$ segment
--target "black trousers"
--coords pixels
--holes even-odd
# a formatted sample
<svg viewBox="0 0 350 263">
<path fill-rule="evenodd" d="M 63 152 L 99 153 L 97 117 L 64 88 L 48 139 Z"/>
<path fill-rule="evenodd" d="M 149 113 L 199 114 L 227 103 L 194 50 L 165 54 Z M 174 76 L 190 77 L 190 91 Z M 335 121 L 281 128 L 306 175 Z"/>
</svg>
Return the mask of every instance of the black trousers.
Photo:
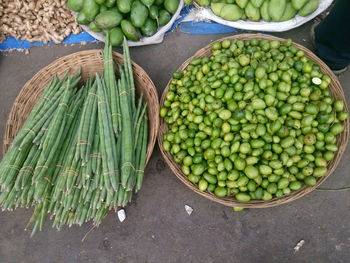
<svg viewBox="0 0 350 263">
<path fill-rule="evenodd" d="M 342 69 L 348 66 L 350 62 L 350 0 L 336 0 L 334 7 L 331 9 L 330 13 L 315 29 L 315 42 L 317 55 L 333 70 L 337 70 Z"/>
</svg>

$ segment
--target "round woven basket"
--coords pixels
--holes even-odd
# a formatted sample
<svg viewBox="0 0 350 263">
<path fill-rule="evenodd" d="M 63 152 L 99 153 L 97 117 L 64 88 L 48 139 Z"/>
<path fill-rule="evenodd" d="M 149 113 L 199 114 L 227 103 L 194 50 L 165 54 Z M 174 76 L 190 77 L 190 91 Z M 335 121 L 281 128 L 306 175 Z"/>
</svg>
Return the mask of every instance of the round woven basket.
<svg viewBox="0 0 350 263">
<path fill-rule="evenodd" d="M 3 145 L 3 152 L 5 153 L 19 130 L 26 119 L 45 88 L 48 84 L 53 76 L 63 77 L 69 68 L 71 73 L 75 74 L 81 67 L 82 71 L 82 76 L 81 81 L 85 81 L 88 77 L 93 76 L 97 73 L 101 73 L 103 69 L 102 50 L 89 50 L 75 53 L 59 58 L 41 70 L 36 74 L 26 83 L 17 97 L 14 103 L 7 121 L 5 131 Z M 149 129 L 147 155 L 146 162 L 148 162 L 154 147 L 159 126 L 159 108 L 157 91 L 152 81 L 144 70 L 140 66 L 133 62 L 132 64 L 137 94 L 143 94 L 143 100 L 148 103 Z M 113 52 L 114 61 L 120 63 L 123 61 L 123 56 L 117 52 Z"/>
<path fill-rule="evenodd" d="M 167 132 L 168 128 L 167 125 L 161 117 L 158 138 L 158 140 L 161 152 L 170 168 L 183 183 L 192 190 L 201 195 L 211 200 L 227 206 L 233 207 L 256 208 L 262 208 L 280 205 L 300 198 L 311 192 L 323 183 L 333 172 L 336 168 L 346 148 L 349 134 L 349 120 L 344 121 L 345 129 L 337 138 L 337 144 L 339 149 L 335 156 L 334 160 L 329 163 L 328 168 L 328 174 L 320 179 L 315 186 L 311 187 L 305 186 L 298 191 L 293 191 L 292 193 L 281 198 L 277 198 L 267 201 L 254 200 L 247 203 L 241 203 L 235 200 L 232 196 L 224 198 L 218 198 L 213 193 L 200 191 L 196 185 L 190 182 L 182 172 L 180 166 L 174 162 L 169 152 L 165 151 L 163 145 L 163 135 Z M 347 111 L 348 109 L 343 90 L 337 78 L 325 63 L 324 63 L 314 54 L 309 50 L 298 44 L 292 43 L 297 47 L 305 52 L 306 57 L 320 66 L 322 73 L 329 75 L 332 80 L 328 88 L 334 98 L 343 100 Z M 226 39 L 231 40 L 235 39 L 246 40 L 254 38 L 260 39 L 285 41 L 284 39 L 262 34 L 240 34 L 220 39 L 220 42 Z M 186 68 L 187 66 L 193 59 L 211 55 L 211 43 L 205 47 L 201 49 L 183 63 L 177 71 L 180 72 Z M 171 80 L 170 80 L 162 95 L 160 105 L 163 106 L 164 102 Z"/>
</svg>

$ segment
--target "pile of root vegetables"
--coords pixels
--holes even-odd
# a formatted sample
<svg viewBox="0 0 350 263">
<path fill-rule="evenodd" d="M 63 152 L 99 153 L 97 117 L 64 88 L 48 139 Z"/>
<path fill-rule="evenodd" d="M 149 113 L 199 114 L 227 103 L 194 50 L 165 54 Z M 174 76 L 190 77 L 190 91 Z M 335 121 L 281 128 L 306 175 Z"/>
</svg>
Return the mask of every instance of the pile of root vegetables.
<svg viewBox="0 0 350 263">
<path fill-rule="evenodd" d="M 76 23 L 74 18 L 69 10 L 66 6 L 66 0 L 2 0 L 0 3 L 0 42 L 4 41 L 7 37 L 12 36 L 19 40 L 27 40 L 31 42 L 40 41 L 46 43 L 50 41 L 57 43 L 61 43 L 64 39 L 66 37 L 72 33 L 77 35 L 81 30 L 80 26 Z"/>
<path fill-rule="evenodd" d="M 0 183 L 1 187 L 0 204 L 3 210 L 12 210 L 18 207 L 35 207 L 34 212 L 28 224 L 33 226 L 33 234 L 42 227 L 46 218 L 50 216 L 53 220 L 53 227 L 59 229 L 65 225 L 81 224 L 91 220 L 95 226 L 99 225 L 109 210 L 124 206 L 131 200 L 132 194 L 141 188 L 146 157 L 148 132 L 147 107 L 141 96 L 135 102 L 135 92 L 133 75 L 128 47 L 124 39 L 124 65 L 118 65 L 119 79 L 114 72 L 111 46 L 107 42 L 103 53 L 104 65 L 103 73 L 87 80 L 82 88 L 79 84 L 81 74 L 72 75 L 68 74 L 61 79 L 54 77 L 37 103 L 0 164 Z"/>
</svg>

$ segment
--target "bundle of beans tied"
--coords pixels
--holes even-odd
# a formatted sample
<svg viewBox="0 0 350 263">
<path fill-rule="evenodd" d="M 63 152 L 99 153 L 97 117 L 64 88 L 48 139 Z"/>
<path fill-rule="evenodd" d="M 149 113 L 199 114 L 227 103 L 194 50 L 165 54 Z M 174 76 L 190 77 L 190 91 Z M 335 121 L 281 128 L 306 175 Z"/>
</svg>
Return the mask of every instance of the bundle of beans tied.
<svg viewBox="0 0 350 263">
<path fill-rule="evenodd" d="M 113 46 L 118 46 L 122 44 L 123 36 L 132 41 L 139 41 L 143 37 L 149 37 L 155 34 L 159 27 L 166 25 L 170 20 L 172 16 L 176 11 L 179 5 L 179 0 L 68 0 L 67 5 L 72 11 L 79 12 L 76 19 L 78 23 L 83 25 L 88 24 L 92 31 L 105 33 L 106 31 L 110 31 L 109 37 Z"/>
<path fill-rule="evenodd" d="M 306 16 L 314 12 L 319 7 L 319 0 L 194 0 L 201 6 L 210 6 L 214 14 L 226 20 L 232 21 L 241 20 L 249 20 L 257 22 L 261 19 L 267 22 L 278 22 L 290 20 L 297 15 Z"/>
<path fill-rule="evenodd" d="M 252 200 L 269 200 L 282 197 L 300 189 L 304 186 L 314 186 L 318 180 L 328 174 L 327 163 L 333 160 L 337 151 L 337 137 L 344 129 L 343 121 L 348 117 L 343 101 L 332 98 L 328 87 L 331 81 L 330 77 L 320 72 L 320 67 L 308 59 L 303 51 L 294 46 L 290 39 L 284 42 L 252 39 L 215 42 L 212 46 L 212 55 L 194 59 L 189 64 L 182 72 L 175 72 L 164 101 L 160 114 L 168 126 L 168 130 L 164 135 L 163 148 L 172 155 L 173 161 L 180 166 L 184 175 L 202 191 L 212 192 L 218 197 L 234 196 L 238 202 L 248 202 Z"/>
<path fill-rule="evenodd" d="M 140 96 L 135 106 L 135 91 L 129 51 L 125 39 L 124 44 L 124 66 L 119 65 L 120 78 L 116 79 L 113 67 L 112 47 L 107 42 L 103 53 L 104 65 L 103 74 L 87 80 L 83 87 L 79 87 L 80 73 L 73 75 L 67 75 L 61 79 L 54 77 L 37 103 L 0 164 L 0 182 L 1 186 L 0 205 L 5 210 L 12 210 L 18 207 L 35 207 L 33 215 L 29 223 L 34 225 L 32 234 L 42 227 L 46 218 L 50 215 L 53 219 L 53 226 L 59 229 L 64 225 L 80 224 L 92 220 L 94 225 L 99 225 L 109 210 L 124 206 L 131 200 L 132 193 L 140 190 L 143 178 L 148 135 L 146 105 Z"/>
</svg>

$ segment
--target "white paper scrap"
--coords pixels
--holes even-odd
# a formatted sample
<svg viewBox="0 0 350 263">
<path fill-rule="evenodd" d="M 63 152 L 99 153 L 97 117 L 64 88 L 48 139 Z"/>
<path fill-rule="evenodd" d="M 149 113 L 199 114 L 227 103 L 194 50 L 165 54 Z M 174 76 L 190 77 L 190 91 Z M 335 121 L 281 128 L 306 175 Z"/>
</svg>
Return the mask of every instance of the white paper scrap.
<svg viewBox="0 0 350 263">
<path fill-rule="evenodd" d="M 187 205 L 185 205 L 185 209 L 189 216 L 192 214 L 193 210 L 193 208 Z"/>
<path fill-rule="evenodd" d="M 305 243 L 305 241 L 304 240 L 300 240 L 294 248 L 294 252 L 298 252 L 300 249 Z"/>
<path fill-rule="evenodd" d="M 120 211 L 119 209 L 117 213 L 119 221 L 122 222 L 126 219 L 126 214 L 124 209 L 120 209 Z"/>
</svg>

